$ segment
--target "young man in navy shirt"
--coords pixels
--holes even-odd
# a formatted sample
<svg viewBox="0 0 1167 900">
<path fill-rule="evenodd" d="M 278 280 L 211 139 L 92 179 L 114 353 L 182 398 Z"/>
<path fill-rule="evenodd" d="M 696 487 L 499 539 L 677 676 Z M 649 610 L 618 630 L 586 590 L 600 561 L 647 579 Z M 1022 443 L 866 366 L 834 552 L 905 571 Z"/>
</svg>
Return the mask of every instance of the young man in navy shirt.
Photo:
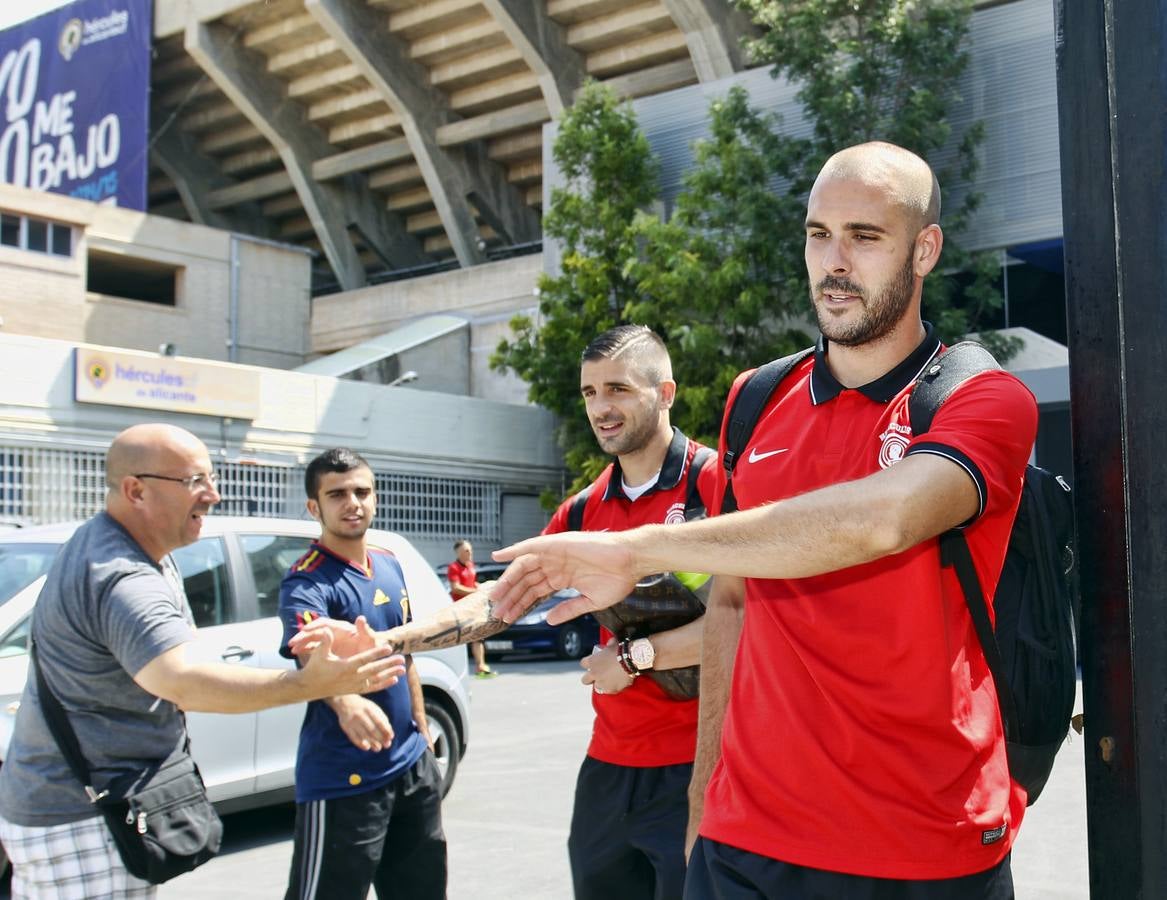
<svg viewBox="0 0 1167 900">
<path fill-rule="evenodd" d="M 446 881 L 446 844 L 441 821 L 440 776 L 432 750 L 418 672 L 407 656 L 407 679 L 381 691 L 332 697 L 309 703 L 300 736 L 296 770 L 296 827 L 287 900 L 365 898 L 371 885 L 380 897 L 445 898 Z M 401 567 L 392 553 L 367 546 L 366 532 L 372 524 L 376 503 L 373 472 L 365 460 L 350 449 L 338 448 L 323 453 L 309 464 L 305 478 L 308 511 L 321 525 L 321 537 L 283 578 L 278 612 L 285 628 L 280 652 L 291 655 L 286 643 L 307 623 L 321 617 L 353 623 L 361 615 L 376 629 L 388 629 L 410 621 L 409 598 Z"/>
</svg>

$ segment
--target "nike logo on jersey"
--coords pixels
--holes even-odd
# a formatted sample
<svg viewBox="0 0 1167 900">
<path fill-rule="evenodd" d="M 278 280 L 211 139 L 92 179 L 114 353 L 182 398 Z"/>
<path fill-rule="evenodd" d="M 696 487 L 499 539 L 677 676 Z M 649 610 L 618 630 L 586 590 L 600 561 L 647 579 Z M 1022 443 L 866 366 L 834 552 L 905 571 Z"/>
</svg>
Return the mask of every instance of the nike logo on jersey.
<svg viewBox="0 0 1167 900">
<path fill-rule="evenodd" d="M 375 593 L 373 600 L 373 606 L 382 605 L 391 602 L 391 598 L 387 595 L 379 588 L 378 588 Z"/>
<path fill-rule="evenodd" d="M 759 453 L 756 448 L 752 448 L 748 458 L 749 463 L 754 463 L 763 460 L 772 456 L 785 452 L 790 448 L 785 448 Z"/>
</svg>

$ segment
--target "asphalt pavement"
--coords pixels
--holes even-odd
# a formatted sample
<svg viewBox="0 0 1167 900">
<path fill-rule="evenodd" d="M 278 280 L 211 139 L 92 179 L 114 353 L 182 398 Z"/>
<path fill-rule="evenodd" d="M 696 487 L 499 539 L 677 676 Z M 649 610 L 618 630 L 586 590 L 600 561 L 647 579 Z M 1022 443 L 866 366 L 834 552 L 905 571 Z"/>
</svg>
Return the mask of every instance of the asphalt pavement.
<svg viewBox="0 0 1167 900">
<path fill-rule="evenodd" d="M 587 691 L 577 682 L 580 671 L 576 663 L 518 659 L 500 662 L 501 677 L 473 683 L 471 743 L 443 809 L 450 856 L 449 900 L 571 900 L 566 844 L 575 776 L 588 741 L 591 719 Z M 1083 739 L 1075 735 L 1062 751 L 1041 800 L 1029 810 L 1012 854 L 1018 900 L 1088 900 Z M 224 852 L 207 865 L 160 888 L 159 900 L 221 900 L 227 898 L 277 898 L 283 895 L 291 852 L 291 807 L 228 816 Z"/>
</svg>

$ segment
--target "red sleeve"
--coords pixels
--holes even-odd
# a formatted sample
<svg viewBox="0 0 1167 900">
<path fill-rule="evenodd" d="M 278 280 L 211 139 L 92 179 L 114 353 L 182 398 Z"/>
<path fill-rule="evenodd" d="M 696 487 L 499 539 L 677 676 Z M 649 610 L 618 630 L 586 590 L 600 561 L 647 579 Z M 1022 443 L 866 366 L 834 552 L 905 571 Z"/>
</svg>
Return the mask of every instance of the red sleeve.
<svg viewBox="0 0 1167 900">
<path fill-rule="evenodd" d="M 937 412 L 929 431 L 913 438 L 905 454 L 929 453 L 945 457 L 963 468 L 974 482 L 981 498 L 977 518 L 1005 514 L 1012 516 L 1019 497 L 1025 468 L 1033 449 L 1037 425 L 1037 405 L 1032 393 L 1015 377 L 1003 371 L 996 370 L 976 376 L 957 389 Z"/>
<path fill-rule="evenodd" d="M 446 572 L 447 581 L 451 584 L 459 582 L 458 562 L 453 562 L 447 566 L 447 574 Z"/>
</svg>

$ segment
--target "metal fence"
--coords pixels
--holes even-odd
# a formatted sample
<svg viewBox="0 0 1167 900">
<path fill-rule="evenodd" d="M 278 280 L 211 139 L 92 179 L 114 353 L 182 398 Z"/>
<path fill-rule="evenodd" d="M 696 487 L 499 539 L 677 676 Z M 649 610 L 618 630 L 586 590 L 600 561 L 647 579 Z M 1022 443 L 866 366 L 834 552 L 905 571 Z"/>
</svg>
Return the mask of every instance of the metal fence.
<svg viewBox="0 0 1167 900">
<path fill-rule="evenodd" d="M 0 522 L 28 526 L 89 518 L 103 507 L 106 490 L 104 480 L 104 453 L 98 451 L 0 444 Z M 447 478 L 381 470 L 375 472 L 378 506 L 374 526 L 414 537 L 446 540 L 452 534 L 486 545 L 497 545 L 501 538 L 501 485 L 483 480 Z M 220 475 L 219 489 L 222 499 L 216 511 L 220 514 L 304 518 L 304 466 L 220 461 L 216 468 Z"/>
</svg>

